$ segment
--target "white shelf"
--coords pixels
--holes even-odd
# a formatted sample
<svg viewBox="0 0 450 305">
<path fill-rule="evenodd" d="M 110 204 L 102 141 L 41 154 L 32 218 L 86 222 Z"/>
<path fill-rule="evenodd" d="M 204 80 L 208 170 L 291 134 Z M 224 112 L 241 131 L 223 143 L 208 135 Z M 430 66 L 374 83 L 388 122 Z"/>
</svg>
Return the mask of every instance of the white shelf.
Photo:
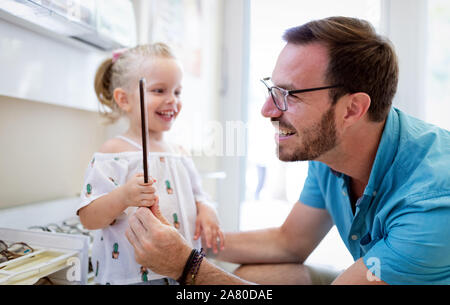
<svg viewBox="0 0 450 305">
<path fill-rule="evenodd" d="M 59 233 L 43 232 L 5 228 L 0 228 L 0 239 L 4 241 L 8 244 L 15 242 L 24 242 L 34 249 L 35 251 L 20 257 L 0 264 L 0 284 L 34 284 L 41 278 L 48 276 L 51 280 L 60 284 L 88 284 L 87 276 L 88 266 L 89 242 L 89 236 Z M 70 278 L 70 269 L 75 262 L 77 265 L 79 278 L 75 279 Z"/>
<path fill-rule="evenodd" d="M 10 285 L 14 284 L 25 285 L 30 285 L 36 283 L 39 279 L 64 269 L 70 266 L 69 258 L 77 257 L 78 253 L 77 251 L 66 251 L 54 249 L 35 249 L 35 251 L 21 257 L 0 264 L 0 285 Z"/>
<path fill-rule="evenodd" d="M 77 42 L 80 46 L 63 42 L 30 30 L 12 23 L 5 19 L 5 13 L 0 12 L 0 43 L 2 47 L 0 54 L 0 64 L 5 72 L 0 74 L 0 95 L 4 96 L 91 111 L 98 112 L 98 102 L 93 89 L 94 78 L 97 67 L 105 57 L 109 54 Z"/>
</svg>

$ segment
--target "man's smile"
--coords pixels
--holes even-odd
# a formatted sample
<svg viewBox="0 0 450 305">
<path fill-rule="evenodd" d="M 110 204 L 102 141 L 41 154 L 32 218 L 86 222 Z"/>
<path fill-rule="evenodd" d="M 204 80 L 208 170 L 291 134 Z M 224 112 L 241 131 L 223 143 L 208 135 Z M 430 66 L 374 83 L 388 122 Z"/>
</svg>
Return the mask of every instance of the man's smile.
<svg viewBox="0 0 450 305">
<path fill-rule="evenodd" d="M 287 124 L 278 120 L 273 120 L 272 118 L 272 123 L 276 130 L 275 137 L 275 139 L 277 142 L 285 140 L 295 135 L 297 132 L 294 128 Z"/>
</svg>

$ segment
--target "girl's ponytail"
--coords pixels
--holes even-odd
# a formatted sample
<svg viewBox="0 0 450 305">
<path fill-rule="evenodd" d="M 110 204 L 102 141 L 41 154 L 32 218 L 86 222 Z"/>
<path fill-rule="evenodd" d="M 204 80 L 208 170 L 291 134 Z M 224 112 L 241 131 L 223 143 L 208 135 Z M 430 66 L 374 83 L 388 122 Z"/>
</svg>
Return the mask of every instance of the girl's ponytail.
<svg viewBox="0 0 450 305">
<path fill-rule="evenodd" d="M 94 81 L 94 86 L 97 97 L 99 101 L 102 106 L 100 112 L 104 116 L 112 123 L 120 117 L 120 109 L 114 100 L 113 94 L 113 90 L 111 85 L 112 75 L 112 70 L 113 62 L 112 58 L 108 58 L 102 62 L 97 70 Z"/>
</svg>

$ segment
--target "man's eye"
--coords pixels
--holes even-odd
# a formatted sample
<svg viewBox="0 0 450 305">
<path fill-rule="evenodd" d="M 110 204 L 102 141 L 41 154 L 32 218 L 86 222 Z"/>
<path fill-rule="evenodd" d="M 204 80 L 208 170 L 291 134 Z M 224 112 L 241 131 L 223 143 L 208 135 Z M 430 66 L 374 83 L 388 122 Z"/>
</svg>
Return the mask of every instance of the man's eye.
<svg viewBox="0 0 450 305">
<path fill-rule="evenodd" d="M 161 94 L 164 93 L 164 89 L 158 89 L 160 88 L 156 89 L 153 89 L 151 90 L 152 92 Z"/>
<path fill-rule="evenodd" d="M 301 98 L 298 97 L 298 96 L 290 94 L 290 95 L 287 96 L 288 101 L 293 102 L 302 102 Z"/>
</svg>

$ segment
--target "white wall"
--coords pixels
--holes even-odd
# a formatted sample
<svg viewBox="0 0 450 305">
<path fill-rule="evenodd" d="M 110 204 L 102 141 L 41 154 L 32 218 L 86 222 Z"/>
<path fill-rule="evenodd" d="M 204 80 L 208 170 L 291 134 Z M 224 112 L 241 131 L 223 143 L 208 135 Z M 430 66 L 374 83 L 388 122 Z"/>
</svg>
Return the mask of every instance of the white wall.
<svg viewBox="0 0 450 305">
<path fill-rule="evenodd" d="M 65 197 L 74 197 L 78 195 L 82 188 L 84 172 L 93 154 L 104 141 L 106 137 L 106 127 L 102 124 L 98 114 L 90 111 L 8 97 L 0 95 L 0 209 L 10 206 L 50 200 Z"/>
<path fill-rule="evenodd" d="M 107 127 L 103 125 L 97 112 L 98 104 L 94 91 L 93 80 L 98 65 L 104 57 L 104 53 L 83 43 L 23 25 L 19 25 L 0 18 L 0 65 L 2 70 L 0 77 L 0 208 L 64 197 L 74 197 L 81 190 L 84 171 L 92 155 L 106 138 Z"/>
</svg>

